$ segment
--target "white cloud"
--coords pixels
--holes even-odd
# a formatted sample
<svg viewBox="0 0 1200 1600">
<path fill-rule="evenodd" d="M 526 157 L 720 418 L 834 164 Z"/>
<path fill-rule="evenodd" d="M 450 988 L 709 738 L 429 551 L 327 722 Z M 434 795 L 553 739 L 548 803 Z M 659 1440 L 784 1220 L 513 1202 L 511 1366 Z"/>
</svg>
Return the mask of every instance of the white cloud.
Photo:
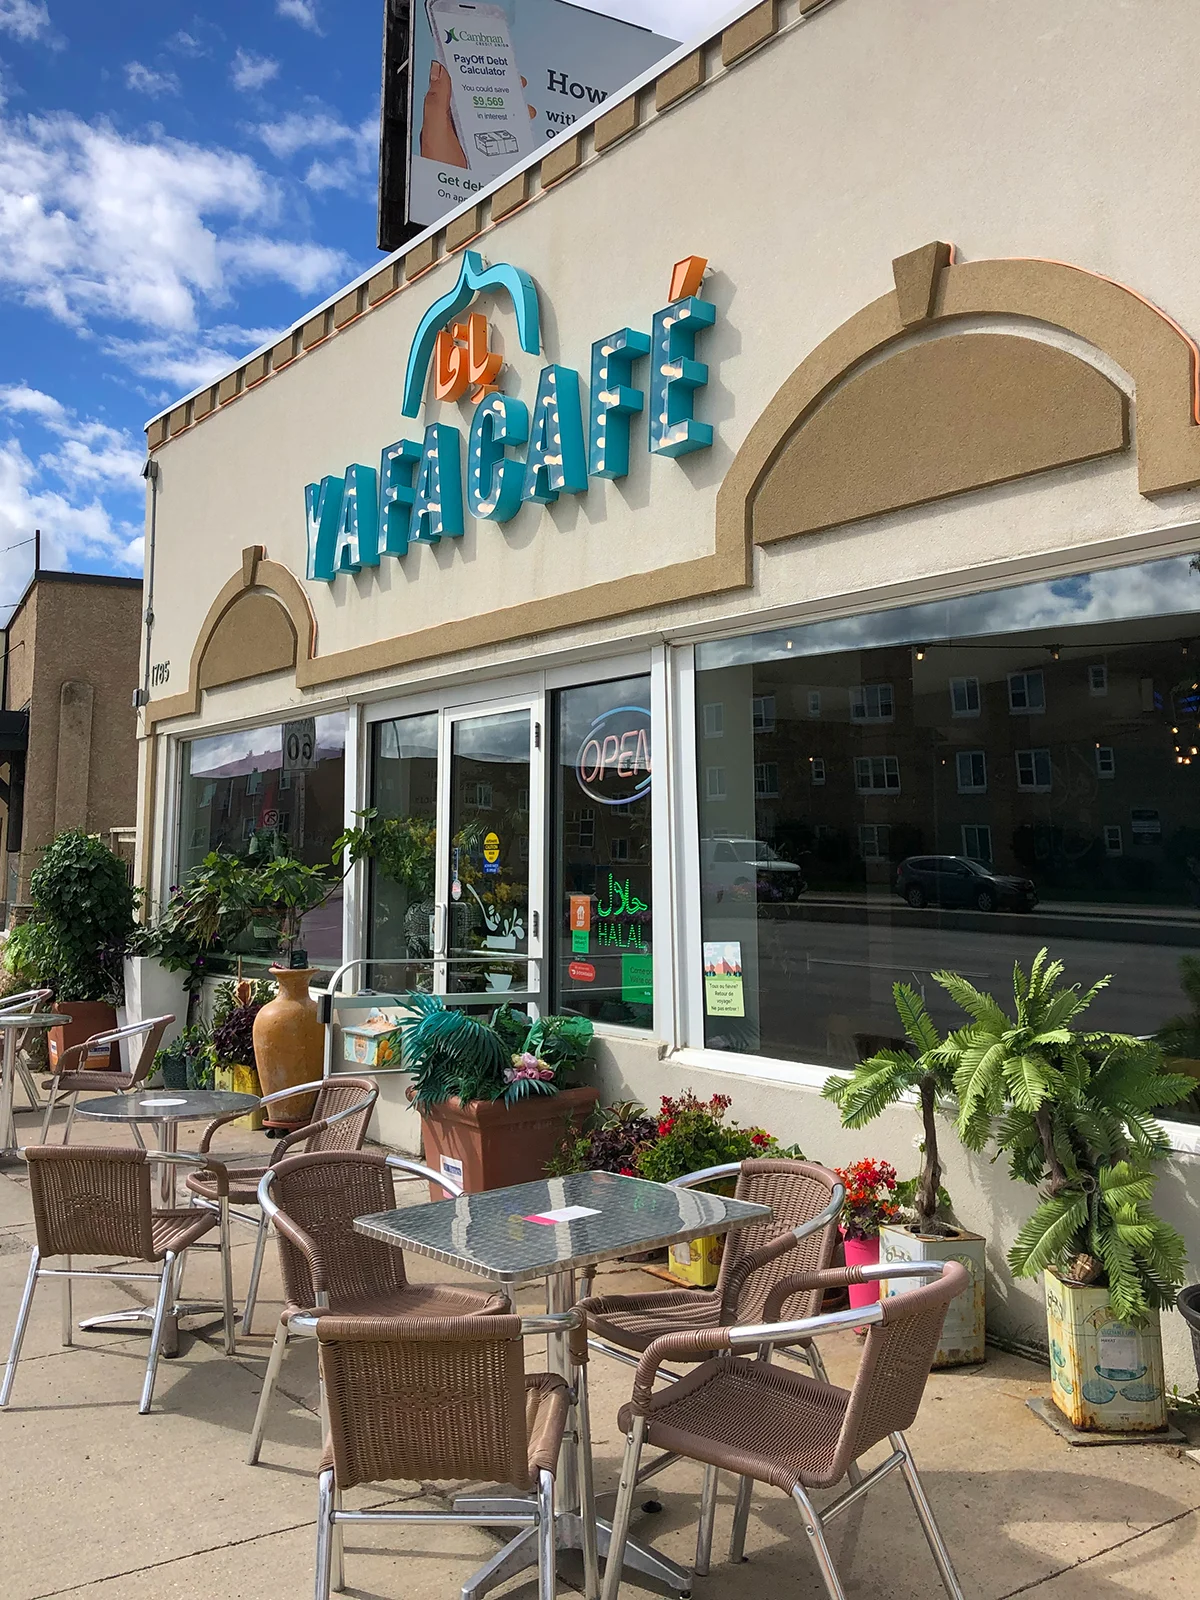
<svg viewBox="0 0 1200 1600">
<path fill-rule="evenodd" d="M 71 569 L 142 571 L 142 531 L 135 521 L 116 519 L 95 495 L 83 503 L 76 503 L 65 494 L 42 484 L 38 470 L 16 439 L 0 442 L 0 604 L 11 605 L 23 590 L 32 570 L 32 551 L 24 542 L 40 527 L 43 539 L 43 565 Z"/>
<path fill-rule="evenodd" d="M 198 39 L 188 32 L 180 30 L 167 41 L 167 48 L 180 55 L 195 58 L 202 57 L 210 53 L 207 47 Z"/>
<path fill-rule="evenodd" d="M 178 94 L 180 90 L 180 83 L 176 73 L 168 71 L 156 71 L 135 60 L 128 63 L 125 68 L 126 85 L 131 90 L 144 93 L 155 98 L 165 94 Z"/>
<path fill-rule="evenodd" d="M 170 336 L 136 340 L 110 339 L 105 342 L 105 351 L 148 380 L 156 380 L 169 385 L 168 399 L 211 382 L 228 371 L 250 352 L 276 338 L 281 330 L 251 330 L 215 329 L 200 337 Z"/>
<path fill-rule="evenodd" d="M 141 443 L 130 434 L 93 418 L 80 418 L 76 412 L 52 396 L 23 384 L 0 387 L 0 408 L 9 413 L 31 417 L 58 441 L 56 447 L 40 456 L 39 465 L 55 473 L 67 483 L 102 483 L 128 489 L 138 487 L 144 454 Z"/>
<path fill-rule="evenodd" d="M 142 325 L 158 336 L 196 333 L 202 307 L 227 304 L 233 284 L 248 278 L 274 280 L 308 293 L 335 280 L 348 266 L 340 251 L 281 239 L 274 227 L 280 208 L 279 189 L 248 155 L 172 140 L 149 143 L 125 137 L 104 123 L 90 124 L 68 113 L 44 118 L 0 119 L 0 286 L 76 327 L 97 316 Z"/>
<path fill-rule="evenodd" d="M 24 42 L 33 42 L 50 30 L 50 16 L 45 0 L 0 0 L 0 31 L 5 32 Z"/>
<path fill-rule="evenodd" d="M 367 180 L 374 177 L 378 151 L 379 127 L 377 114 L 369 116 L 357 126 L 350 126 L 322 108 L 306 113 L 291 112 L 274 122 L 259 124 L 254 131 L 272 153 L 284 161 L 304 150 L 326 149 L 330 154 L 313 158 L 304 176 L 305 185 L 319 192 L 333 188 L 354 192 L 368 188 Z"/>
<path fill-rule="evenodd" d="M 301 27 L 318 34 L 322 31 L 317 20 L 315 0 L 276 0 L 276 12 L 280 16 L 297 22 Z"/>
<path fill-rule="evenodd" d="M 230 75 L 234 87 L 243 92 L 258 91 L 277 76 L 280 69 L 278 61 L 268 57 L 258 56 L 239 47 L 231 64 Z"/>
</svg>

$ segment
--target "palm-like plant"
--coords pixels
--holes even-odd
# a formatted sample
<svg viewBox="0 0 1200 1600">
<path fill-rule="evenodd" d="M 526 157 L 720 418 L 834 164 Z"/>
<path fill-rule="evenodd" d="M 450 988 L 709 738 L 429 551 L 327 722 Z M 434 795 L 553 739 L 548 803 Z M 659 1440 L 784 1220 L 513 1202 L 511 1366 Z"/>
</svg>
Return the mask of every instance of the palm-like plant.
<svg viewBox="0 0 1200 1600">
<path fill-rule="evenodd" d="M 1059 985 L 1065 968 L 1042 949 L 1027 973 L 1014 966 L 1014 1016 L 959 975 L 943 973 L 934 976 L 974 1020 L 947 1040 L 946 1056 L 954 1065 L 954 1089 L 959 1102 L 958 1133 L 969 1149 L 982 1150 L 991 1138 L 1008 1157 L 1011 1175 L 1042 1190 L 1042 1200 L 1009 1251 L 1009 1263 L 1016 1276 L 1034 1277 L 1048 1267 L 1084 1281 L 1106 1275 L 1111 1305 L 1118 1317 L 1137 1322 L 1170 1303 L 1184 1275 L 1185 1247 L 1180 1235 L 1153 1212 L 1154 1165 L 1170 1148 L 1153 1110 L 1185 1098 L 1195 1087 L 1192 1079 L 1163 1072 L 1159 1046 L 1121 1033 L 1079 1031 L 1072 1025 L 1109 981 L 1107 977 L 1083 993 L 1077 985 Z"/>
<path fill-rule="evenodd" d="M 856 1066 L 849 1078 L 829 1078 L 822 1093 L 839 1106 L 843 1127 L 861 1129 L 910 1092 L 917 1093 L 923 1125 L 922 1166 L 915 1193 L 914 1207 L 922 1232 L 939 1231 L 935 1219 L 941 1197 L 941 1174 L 936 1115 L 938 1102 L 953 1093 L 954 1065 L 945 1055 L 946 1048 L 918 993 L 908 985 L 896 983 L 893 988 L 895 1005 L 911 1050 L 885 1048 Z"/>
<path fill-rule="evenodd" d="M 488 1023 L 469 1015 L 464 1010 L 447 1008 L 439 996 L 414 990 L 405 996 L 405 1006 L 414 1016 L 402 1024 L 404 1064 L 413 1077 L 414 1102 L 422 1108 L 457 1096 L 462 1102 L 497 1099 L 504 1089 L 504 1072 L 511 1058 L 501 1037 Z"/>
</svg>

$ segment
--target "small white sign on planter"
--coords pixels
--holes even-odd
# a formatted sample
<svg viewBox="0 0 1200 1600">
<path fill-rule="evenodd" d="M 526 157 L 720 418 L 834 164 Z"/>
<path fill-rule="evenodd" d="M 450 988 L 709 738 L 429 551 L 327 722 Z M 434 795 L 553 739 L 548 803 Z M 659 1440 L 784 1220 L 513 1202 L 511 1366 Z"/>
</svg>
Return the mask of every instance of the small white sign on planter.
<svg viewBox="0 0 1200 1600">
<path fill-rule="evenodd" d="M 961 1231 L 950 1237 L 915 1234 L 905 1227 L 887 1224 L 880 1231 L 880 1264 L 923 1261 L 960 1261 L 970 1277 L 970 1287 L 949 1303 L 941 1339 L 933 1363 L 935 1369 L 979 1363 L 985 1360 L 985 1310 L 986 1270 L 985 1241 L 982 1236 Z M 881 1282 L 881 1299 L 920 1287 L 926 1279 L 900 1278 Z"/>
</svg>

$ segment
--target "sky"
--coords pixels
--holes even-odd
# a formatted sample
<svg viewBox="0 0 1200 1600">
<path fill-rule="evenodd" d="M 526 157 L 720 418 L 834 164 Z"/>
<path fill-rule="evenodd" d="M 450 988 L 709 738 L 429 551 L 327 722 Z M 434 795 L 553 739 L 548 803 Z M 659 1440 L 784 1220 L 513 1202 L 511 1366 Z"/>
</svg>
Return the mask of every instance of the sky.
<svg viewBox="0 0 1200 1600">
<path fill-rule="evenodd" d="M 33 528 L 41 528 L 44 568 L 141 575 L 142 565 L 144 423 L 170 402 L 223 371 L 382 257 L 374 244 L 383 0 L 213 0 L 201 9 L 167 0 L 0 0 L 0 625 L 33 571 Z M 686 41 L 735 8 L 735 0 L 589 0 L 589 7 Z"/>
</svg>

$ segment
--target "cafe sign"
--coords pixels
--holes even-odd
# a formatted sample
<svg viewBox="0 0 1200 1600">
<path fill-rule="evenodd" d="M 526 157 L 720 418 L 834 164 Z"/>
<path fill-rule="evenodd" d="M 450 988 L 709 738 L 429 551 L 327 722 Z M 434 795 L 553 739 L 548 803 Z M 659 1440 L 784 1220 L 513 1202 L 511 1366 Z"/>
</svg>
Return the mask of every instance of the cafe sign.
<svg viewBox="0 0 1200 1600">
<path fill-rule="evenodd" d="M 537 288 L 527 273 L 509 264 L 486 265 L 478 252 L 464 250 L 457 285 L 429 308 L 416 331 L 407 362 L 401 411 L 405 417 L 419 417 L 432 372 L 435 399 L 465 402 L 474 409 L 469 428 L 431 421 L 420 438 L 402 438 L 383 449 L 378 466 L 356 462 L 305 487 L 308 579 L 333 583 L 338 575 L 378 566 L 385 555 L 403 559 L 410 545 L 463 536 L 466 512 L 476 519 L 507 523 L 528 503 L 548 505 L 564 494 L 584 494 L 591 478 L 621 479 L 629 473 L 631 417 L 646 410 L 649 454 L 676 457 L 712 446 L 713 428 L 694 416 L 696 394 L 708 384 L 708 366 L 695 358 L 695 338 L 716 321 L 716 307 L 699 297 L 707 260 L 685 257 L 672 271 L 668 303 L 651 316 L 649 331 L 623 326 L 592 344 L 587 394 L 577 369 L 556 363 L 542 366 L 532 409 L 500 386 L 504 357 L 492 349 L 490 326 L 481 312 L 466 313 L 480 294 L 501 292 L 512 301 L 520 346 L 528 355 L 541 356 L 540 312 Z"/>
</svg>

